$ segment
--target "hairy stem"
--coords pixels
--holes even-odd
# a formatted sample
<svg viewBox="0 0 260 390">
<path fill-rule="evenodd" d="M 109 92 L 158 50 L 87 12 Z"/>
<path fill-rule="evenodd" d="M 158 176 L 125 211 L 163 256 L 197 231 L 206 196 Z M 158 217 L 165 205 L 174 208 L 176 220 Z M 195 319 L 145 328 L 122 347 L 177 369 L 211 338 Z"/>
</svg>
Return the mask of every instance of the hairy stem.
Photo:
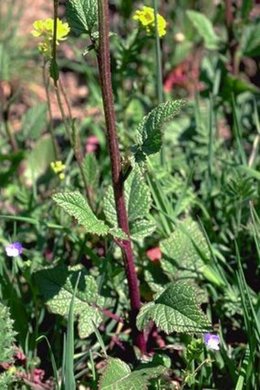
<svg viewBox="0 0 260 390">
<path fill-rule="evenodd" d="M 98 0 L 99 29 L 98 63 L 100 78 L 104 110 L 107 132 L 107 137 L 111 164 L 112 176 L 112 181 L 119 227 L 129 236 L 129 231 L 128 218 L 124 199 L 123 176 L 115 122 L 115 111 L 114 107 L 110 66 L 109 24 L 109 9 L 107 0 Z M 123 240 L 121 246 L 128 283 L 131 308 L 130 315 L 133 339 L 134 344 L 144 353 L 146 352 L 146 344 L 144 334 L 138 331 L 136 327 L 136 317 L 141 306 L 139 286 L 135 268 L 133 252 L 130 238 L 127 240 Z"/>
</svg>

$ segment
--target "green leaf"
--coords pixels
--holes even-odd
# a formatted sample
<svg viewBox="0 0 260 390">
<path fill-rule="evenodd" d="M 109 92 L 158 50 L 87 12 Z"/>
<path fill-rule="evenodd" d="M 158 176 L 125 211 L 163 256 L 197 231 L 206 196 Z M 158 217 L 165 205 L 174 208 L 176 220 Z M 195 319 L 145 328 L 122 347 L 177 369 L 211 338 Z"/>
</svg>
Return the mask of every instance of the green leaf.
<svg viewBox="0 0 260 390">
<path fill-rule="evenodd" d="M 162 145 L 162 128 L 165 123 L 170 120 L 179 113 L 185 102 L 184 100 L 177 100 L 175 101 L 170 101 L 161 104 L 155 108 L 146 116 L 143 119 L 137 128 L 137 144 L 133 146 L 133 150 L 136 162 L 142 162 L 146 160 L 146 156 L 157 153 L 160 149 Z"/>
<path fill-rule="evenodd" d="M 8 363 L 12 362 L 14 353 L 14 349 L 15 335 L 16 334 L 13 329 L 13 325 L 14 321 L 11 319 L 10 314 L 9 308 L 0 302 L 0 327 L 1 331 L 0 336 L 0 363 Z"/>
<path fill-rule="evenodd" d="M 244 173 L 249 177 L 253 178 L 257 180 L 260 180 L 260 173 L 259 171 L 245 165 L 241 165 L 237 167 L 238 171 Z"/>
<path fill-rule="evenodd" d="M 203 333 L 209 331 L 211 327 L 207 318 L 200 308 L 197 299 L 197 293 L 195 288 L 185 283 L 177 282 L 169 285 L 154 301 L 144 305 L 139 312 L 137 319 L 137 326 L 140 330 L 145 328 L 149 324 L 150 320 L 154 321 L 157 327 L 158 327 L 168 334 L 174 331 L 178 332 L 193 333 Z"/>
<path fill-rule="evenodd" d="M 96 190 L 98 187 L 100 173 L 99 172 L 99 166 L 96 158 L 94 153 L 87 153 L 84 159 L 82 166 L 83 170 L 86 180 L 88 186 L 94 190 Z"/>
<path fill-rule="evenodd" d="M 159 264 L 149 263 L 147 269 L 144 270 L 144 277 L 145 281 L 148 285 L 152 292 L 158 293 L 164 291 L 166 287 L 169 283 L 169 281 L 167 278 L 161 271 Z"/>
<path fill-rule="evenodd" d="M 84 197 L 78 192 L 67 192 L 63 193 L 57 193 L 52 197 L 57 204 L 64 209 L 67 213 L 75 218 L 79 223 L 79 224 L 83 225 L 87 232 L 94 234 L 101 235 L 107 235 L 109 231 L 109 227 L 101 220 L 98 219 L 92 211 L 90 207 Z"/>
<path fill-rule="evenodd" d="M 252 0 L 242 0 L 241 11 L 242 17 L 245 19 L 247 19 L 254 5 L 254 1 Z"/>
<path fill-rule="evenodd" d="M 191 10 L 189 10 L 185 12 L 200 36 L 204 41 L 205 45 L 206 48 L 212 50 L 218 49 L 219 43 L 220 41 L 213 28 L 212 22 L 203 14 L 199 12 Z"/>
<path fill-rule="evenodd" d="M 164 256 L 161 261 L 161 265 L 165 272 L 169 274 L 179 276 L 175 273 L 179 271 L 179 272 L 182 277 L 192 277 L 203 270 L 205 264 L 204 260 L 210 260 L 210 253 L 207 242 L 198 224 L 189 218 L 186 219 L 178 224 L 175 231 L 166 239 L 160 242 L 160 247 Z"/>
<path fill-rule="evenodd" d="M 97 11 L 97 0 L 68 0 L 66 7 L 66 16 L 69 24 L 73 32 L 78 35 L 85 33 L 91 35 L 92 31 L 97 23 L 98 16 Z"/>
<path fill-rule="evenodd" d="M 259 93 L 259 88 L 256 87 L 256 86 L 249 82 L 238 77 L 232 75 L 228 73 L 227 72 L 224 76 L 223 74 L 223 79 L 221 83 L 221 93 L 225 96 L 223 97 L 231 99 L 232 94 L 233 94 L 237 95 L 248 91 L 254 93 Z"/>
<path fill-rule="evenodd" d="M 129 222 L 136 221 L 134 220 L 140 219 L 148 215 L 151 205 L 152 200 L 151 199 L 151 195 L 148 187 L 145 182 L 143 177 L 137 167 L 130 175 L 126 183 L 127 203 Z"/>
<path fill-rule="evenodd" d="M 41 292 L 48 307 L 51 312 L 63 316 L 67 316 L 68 314 L 77 279 L 80 273 L 81 273 L 77 290 L 75 293 L 74 304 L 74 314 L 78 319 L 79 336 L 82 338 L 88 337 L 94 330 L 93 323 L 98 327 L 102 320 L 102 316 L 97 306 L 102 307 L 104 303 L 103 299 L 98 293 L 98 287 L 94 277 L 87 275 L 85 268 L 79 266 L 68 268 L 65 266 L 57 266 L 55 267 L 41 270 L 35 273 L 36 282 L 39 287 Z"/>
<path fill-rule="evenodd" d="M 135 240 L 143 239 L 144 238 L 150 235 L 154 232 L 156 228 L 156 224 L 154 222 L 146 220 L 147 219 L 143 219 L 141 220 L 137 220 L 130 224 L 131 238 Z"/>
<path fill-rule="evenodd" d="M 15 337 L 16 333 L 14 330 L 14 322 L 10 315 L 10 311 L 8 307 L 0 301 L 0 330 L 1 328 L 0 337 L 0 368 L 1 366 L 0 375 L 0 390 L 8 390 L 16 386 L 12 386 L 17 379 L 14 372 L 8 372 L 8 369 L 4 369 L 4 364 L 2 367 L 1 362 L 8 366 L 9 363 L 11 368 L 14 362 L 15 348 Z M 11 303 L 14 309 L 14 296 L 12 296 Z M 19 316 L 19 311 L 15 311 L 15 314 Z M 8 299 L 11 298 L 9 294 Z M 18 325 L 16 320 L 16 326 Z M 13 290 L 11 294 L 14 292 Z"/>
<path fill-rule="evenodd" d="M 240 50 L 243 56 L 254 57 L 259 56 L 260 54 L 260 21 L 258 20 L 255 24 L 251 24 L 247 27 L 244 30 L 242 35 L 241 40 Z"/>
<path fill-rule="evenodd" d="M 130 222 L 132 222 L 136 220 L 144 217 L 148 215 L 151 204 L 151 195 L 148 187 L 144 181 L 144 180 L 138 168 L 137 170 L 132 171 L 125 183 L 125 200 L 128 213 L 128 217 Z M 117 224 L 117 220 L 115 206 L 114 196 L 112 186 L 110 186 L 107 191 L 104 200 L 104 212 L 108 221 L 112 224 Z"/>
<path fill-rule="evenodd" d="M 151 205 L 151 196 L 150 191 L 143 178 L 137 166 L 131 173 L 125 183 L 125 200 L 128 213 L 131 237 L 133 235 L 135 239 L 143 238 L 147 235 L 151 234 L 155 229 L 155 225 L 151 222 L 150 222 L 145 218 L 149 213 Z M 112 186 L 110 186 L 107 191 L 104 200 L 104 212 L 109 223 L 113 225 L 117 225 L 117 216 L 116 214 L 114 196 Z"/>
<path fill-rule="evenodd" d="M 129 238 L 128 237 L 124 232 L 122 229 L 118 228 L 112 228 L 110 229 L 109 230 L 109 234 L 110 234 L 114 237 L 125 240 Z"/>
<path fill-rule="evenodd" d="M 47 105 L 44 103 L 37 103 L 27 111 L 23 117 L 22 122 L 22 129 L 23 137 L 26 138 L 30 138 L 34 140 L 37 140 L 40 136 L 41 132 L 45 126 L 46 125 L 46 121 Z"/>
<path fill-rule="evenodd" d="M 44 174 L 49 167 L 51 162 L 55 160 L 55 154 L 52 141 L 50 135 L 45 135 L 36 143 L 33 150 L 29 154 L 25 162 L 25 169 L 23 173 L 27 185 L 31 185 L 35 181 L 42 175 Z"/>
<path fill-rule="evenodd" d="M 107 362 L 107 366 L 101 376 L 99 383 L 98 390 L 138 390 L 147 389 L 150 379 L 159 377 L 166 371 L 165 367 L 161 366 L 145 368 L 131 372 L 130 367 L 120 359 L 109 358 Z"/>
<path fill-rule="evenodd" d="M 117 226 L 117 216 L 115 204 L 114 195 L 112 186 L 109 186 L 106 191 L 104 199 L 104 211 L 106 218 L 107 221 L 112 225 Z M 126 190 L 125 192 L 125 199 L 126 197 Z"/>
</svg>

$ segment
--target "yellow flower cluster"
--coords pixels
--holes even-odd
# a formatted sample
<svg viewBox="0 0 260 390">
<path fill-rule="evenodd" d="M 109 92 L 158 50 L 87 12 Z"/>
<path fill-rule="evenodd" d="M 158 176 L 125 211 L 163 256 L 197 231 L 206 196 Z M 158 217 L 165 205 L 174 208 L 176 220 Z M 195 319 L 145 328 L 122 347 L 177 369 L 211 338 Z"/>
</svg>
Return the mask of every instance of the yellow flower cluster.
<svg viewBox="0 0 260 390">
<path fill-rule="evenodd" d="M 54 161 L 56 162 L 51 162 L 51 164 L 50 165 L 54 173 L 55 173 L 59 176 L 60 180 L 64 180 L 65 177 L 64 172 L 65 168 L 65 164 L 62 163 L 62 161 Z"/>
<path fill-rule="evenodd" d="M 147 34 L 151 34 L 155 29 L 155 20 L 154 9 L 150 7 L 144 6 L 143 6 L 141 10 L 136 10 L 135 15 L 134 13 L 133 19 L 139 22 L 146 30 Z M 157 13 L 157 28 L 159 37 L 163 37 L 166 33 L 166 21 L 161 15 Z"/>
<path fill-rule="evenodd" d="M 52 44 L 54 32 L 54 19 L 49 18 L 42 20 L 36 20 L 33 24 L 34 30 L 31 32 L 34 37 L 41 37 L 42 41 L 38 45 L 39 50 L 46 58 L 50 59 L 52 56 Z M 57 22 L 56 44 L 58 45 L 60 41 L 65 40 L 70 30 L 68 23 L 63 23 L 58 17 Z"/>
</svg>

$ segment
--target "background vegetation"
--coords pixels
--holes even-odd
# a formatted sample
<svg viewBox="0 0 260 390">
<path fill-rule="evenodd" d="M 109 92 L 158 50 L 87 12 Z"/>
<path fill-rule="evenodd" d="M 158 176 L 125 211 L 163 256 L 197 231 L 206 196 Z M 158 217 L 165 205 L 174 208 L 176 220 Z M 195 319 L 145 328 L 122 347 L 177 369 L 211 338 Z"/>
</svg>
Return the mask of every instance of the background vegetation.
<svg viewBox="0 0 260 390">
<path fill-rule="evenodd" d="M 259 143 L 260 137 L 259 104 L 260 9 L 257 1 L 156 1 L 143 4 L 137 1 L 117 0 L 110 2 L 111 66 L 117 130 L 121 155 L 131 238 L 142 303 L 147 305 L 137 320 L 138 329 L 146 328 L 147 350 L 143 355 L 133 343 L 128 287 L 120 247 L 122 233 L 117 226 L 105 122 L 95 47 L 98 37 L 95 19 L 91 28 L 88 19 L 81 25 L 75 15 L 75 1 L 59 2 L 58 17 L 68 21 L 71 29 L 68 39 L 57 46 L 57 64 L 43 59 L 31 34 L 34 20 L 53 17 L 53 4 L 9 0 L 0 4 L 1 25 L 0 36 L 0 162 L 0 243 L 0 388 L 23 389 L 131 389 L 259 389 L 259 268 L 260 262 Z M 167 32 L 158 45 L 156 34 L 149 35 L 132 17 L 137 9 L 145 5 L 153 7 L 157 4 L 159 13 L 167 20 Z M 163 101 L 176 116 L 169 120 L 164 106 L 152 135 L 142 121 L 144 117 Z M 208 330 L 220 336 L 220 351 L 213 351 L 205 346 L 201 335 Z M 171 326 L 171 315 L 155 314 L 159 305 L 172 305 L 166 299 L 178 296 L 173 305 L 176 324 Z M 184 298 L 188 308 L 201 305 L 192 324 L 180 316 Z M 22 255 L 14 258 L 6 256 L 5 246 L 20 241 L 24 249 Z M 50 166 L 58 159 L 65 165 L 59 170 Z M 78 4 L 86 7 L 97 2 L 79 0 Z M 170 296 L 161 298 L 166 290 Z M 162 70 L 158 67 L 161 55 Z M 150 323 L 151 317 L 158 327 Z"/>
</svg>

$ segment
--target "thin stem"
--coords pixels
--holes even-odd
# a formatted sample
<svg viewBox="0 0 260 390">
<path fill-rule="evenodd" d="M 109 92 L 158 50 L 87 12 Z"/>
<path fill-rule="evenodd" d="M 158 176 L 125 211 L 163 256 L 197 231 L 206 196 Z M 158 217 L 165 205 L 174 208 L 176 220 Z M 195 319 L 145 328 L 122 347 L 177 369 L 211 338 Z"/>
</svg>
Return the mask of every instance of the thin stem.
<svg viewBox="0 0 260 390">
<path fill-rule="evenodd" d="M 65 112 L 63 107 L 59 86 L 61 84 L 54 81 L 54 86 L 58 104 L 67 135 L 69 139 L 72 146 L 73 150 L 83 181 L 84 186 L 86 193 L 87 199 L 90 206 L 93 207 L 92 203 L 92 198 L 91 191 L 88 186 L 85 175 L 82 165 L 83 160 L 83 156 L 78 135 L 77 130 L 76 130 L 74 121 L 71 119 L 67 120 Z M 69 104 L 68 100 L 67 100 L 66 104 Z"/>
<path fill-rule="evenodd" d="M 118 315 L 113 313 L 109 310 L 104 308 L 100 308 L 98 305 L 94 305 L 94 307 L 98 308 L 105 316 L 112 319 L 117 322 L 124 324 L 124 322 L 123 318 Z"/>
<path fill-rule="evenodd" d="M 153 4 L 155 21 L 155 40 L 156 48 L 155 46 L 156 58 L 156 75 L 157 95 L 157 99 L 159 104 L 163 102 L 163 87 L 162 66 L 162 59 L 160 42 L 160 38 L 158 32 L 158 7 L 157 0 L 153 0 Z"/>
<path fill-rule="evenodd" d="M 61 116 L 64 124 L 65 130 L 69 139 L 71 142 L 72 144 L 72 138 L 70 129 L 70 125 L 69 124 L 64 110 L 63 105 L 59 88 L 58 84 L 55 80 L 54 82 L 54 88 L 57 100 L 58 105 L 60 110 Z"/>
<path fill-rule="evenodd" d="M 58 80 L 58 78 L 54 77 L 54 88 L 58 104 L 64 125 L 66 132 L 72 146 L 77 163 L 82 177 L 85 189 L 87 198 L 90 205 L 92 208 L 92 201 L 91 192 L 88 186 L 82 165 L 83 160 L 83 156 L 77 131 L 76 130 L 75 124 L 72 118 L 72 114 L 70 104 L 66 94 L 65 90 L 62 85 L 61 81 Z M 57 44 L 56 40 L 57 34 L 57 26 L 58 10 L 59 0 L 53 0 L 54 14 L 54 30 L 53 35 L 52 56 L 52 60 L 56 67 L 56 48 Z M 67 107 L 69 119 L 67 119 L 63 106 L 61 95 L 63 96 L 65 103 Z"/>
<path fill-rule="evenodd" d="M 49 84 L 48 79 L 46 76 L 46 63 L 44 60 L 43 69 L 43 83 L 44 85 L 47 102 L 48 113 L 49 117 L 49 126 L 52 142 L 54 151 L 55 159 L 56 161 L 59 158 L 58 149 L 55 137 L 53 125 L 53 118 L 52 114 L 50 98 L 49 89 Z"/>
<path fill-rule="evenodd" d="M 72 121 L 72 113 L 70 103 L 65 90 L 61 81 L 60 79 L 58 83 L 58 84 L 65 102 L 66 104 L 66 105 L 68 112 L 70 121 Z"/>
<path fill-rule="evenodd" d="M 153 0 L 154 15 L 155 21 L 155 45 L 156 67 L 156 82 L 157 100 L 158 104 L 162 103 L 163 101 L 163 87 L 162 66 L 162 58 L 161 51 L 160 40 L 158 32 L 158 5 L 157 0 Z M 164 151 L 161 147 L 160 156 L 161 164 L 164 165 L 165 161 Z"/>
<path fill-rule="evenodd" d="M 8 111 L 4 114 L 6 114 L 6 117 L 4 119 L 4 126 L 7 136 L 9 139 L 10 144 L 12 148 L 13 152 L 17 152 L 18 150 L 18 146 L 15 138 L 10 127 L 8 119 Z"/>
<path fill-rule="evenodd" d="M 113 188 L 117 214 L 118 224 L 121 229 L 129 236 L 129 231 L 128 218 L 124 199 L 123 176 L 115 122 L 115 111 L 114 107 L 110 66 L 109 24 L 109 9 L 107 0 L 98 0 L 99 35 L 98 63 L 103 103 L 107 132 L 107 138 L 111 164 Z M 126 274 L 128 282 L 131 310 L 130 317 L 133 340 L 134 344 L 140 349 L 142 353 L 146 353 L 146 342 L 143 334 L 137 330 L 136 323 L 136 317 L 141 306 L 139 286 L 135 268 L 133 252 L 130 238 L 127 240 L 123 240 L 121 245 Z"/>
<path fill-rule="evenodd" d="M 59 0 L 53 0 L 54 10 L 54 18 L 53 35 L 52 53 L 52 58 L 55 63 L 56 61 L 56 55 L 57 31 L 57 24 L 58 12 Z"/>
</svg>

